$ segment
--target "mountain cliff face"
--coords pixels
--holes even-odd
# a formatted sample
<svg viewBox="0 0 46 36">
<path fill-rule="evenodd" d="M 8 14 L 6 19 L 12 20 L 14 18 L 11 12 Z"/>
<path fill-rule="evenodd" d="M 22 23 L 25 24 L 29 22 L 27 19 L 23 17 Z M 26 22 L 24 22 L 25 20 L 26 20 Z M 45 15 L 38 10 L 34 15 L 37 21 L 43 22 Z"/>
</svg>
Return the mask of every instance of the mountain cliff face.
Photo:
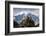
<svg viewBox="0 0 46 36">
<path fill-rule="evenodd" d="M 25 27 L 31 27 L 35 26 L 34 21 L 33 21 L 31 17 L 31 19 L 27 16 L 26 15 L 25 20 L 24 18 L 20 24 Z"/>
<path fill-rule="evenodd" d="M 14 21 L 19 25 L 16 27 L 34 27 L 39 26 L 39 24 L 38 22 L 36 26 L 35 23 L 35 22 L 37 18 L 39 22 L 39 18 L 36 16 L 29 13 L 29 14 L 26 15 L 24 14 L 16 16 L 15 15 L 16 20 Z M 16 25 L 16 24 L 15 23 L 15 25 Z"/>
<path fill-rule="evenodd" d="M 16 20 L 19 23 L 22 20 L 22 18 L 26 18 L 22 16 L 27 16 L 30 17 L 31 20 L 31 17 L 32 17 L 32 20 L 35 22 L 37 18 L 37 21 L 39 21 L 39 17 L 36 16 L 29 13 L 29 14 L 26 15 L 24 14 L 21 15 L 15 16 Z M 30 17 L 30 16 L 32 16 Z"/>
</svg>

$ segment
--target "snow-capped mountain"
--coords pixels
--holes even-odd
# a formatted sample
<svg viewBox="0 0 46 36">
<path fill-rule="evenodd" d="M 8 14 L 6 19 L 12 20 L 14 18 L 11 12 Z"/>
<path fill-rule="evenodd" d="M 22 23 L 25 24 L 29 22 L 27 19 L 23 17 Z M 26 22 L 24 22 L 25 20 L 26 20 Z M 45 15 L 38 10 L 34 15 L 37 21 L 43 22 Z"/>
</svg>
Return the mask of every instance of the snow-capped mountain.
<svg viewBox="0 0 46 36">
<path fill-rule="evenodd" d="M 20 23 L 21 19 L 22 21 L 23 16 L 31 16 L 33 21 L 35 22 L 37 18 L 37 21 L 39 21 L 39 17 L 34 15 L 30 13 L 26 14 L 23 13 L 23 14 L 15 16 L 17 22 Z"/>
</svg>

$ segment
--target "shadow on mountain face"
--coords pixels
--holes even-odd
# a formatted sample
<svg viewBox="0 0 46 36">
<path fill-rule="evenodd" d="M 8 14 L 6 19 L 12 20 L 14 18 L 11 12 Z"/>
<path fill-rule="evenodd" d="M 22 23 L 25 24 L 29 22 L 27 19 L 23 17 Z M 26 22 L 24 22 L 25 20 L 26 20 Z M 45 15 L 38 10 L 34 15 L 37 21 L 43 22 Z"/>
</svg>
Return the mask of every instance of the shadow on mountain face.
<svg viewBox="0 0 46 36">
<path fill-rule="evenodd" d="M 36 26 L 34 20 L 33 22 L 31 15 L 30 17 L 26 16 L 26 18 L 22 20 L 20 24 L 15 21 L 14 21 L 13 25 L 14 23 L 14 28 L 19 27 L 17 28 L 22 27 L 38 27 L 39 25 L 38 23 Z"/>
</svg>

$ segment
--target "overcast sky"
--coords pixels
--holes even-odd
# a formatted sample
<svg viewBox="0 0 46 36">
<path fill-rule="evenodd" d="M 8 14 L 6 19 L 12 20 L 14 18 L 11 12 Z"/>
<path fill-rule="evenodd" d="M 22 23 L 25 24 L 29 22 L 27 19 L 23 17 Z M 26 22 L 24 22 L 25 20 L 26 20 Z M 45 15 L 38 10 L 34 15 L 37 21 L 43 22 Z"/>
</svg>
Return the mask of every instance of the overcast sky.
<svg viewBox="0 0 46 36">
<path fill-rule="evenodd" d="M 14 8 L 13 11 L 13 16 L 15 16 L 20 15 L 24 13 L 25 14 L 31 13 L 32 15 L 39 16 L 39 9 L 29 8 Z"/>
</svg>

